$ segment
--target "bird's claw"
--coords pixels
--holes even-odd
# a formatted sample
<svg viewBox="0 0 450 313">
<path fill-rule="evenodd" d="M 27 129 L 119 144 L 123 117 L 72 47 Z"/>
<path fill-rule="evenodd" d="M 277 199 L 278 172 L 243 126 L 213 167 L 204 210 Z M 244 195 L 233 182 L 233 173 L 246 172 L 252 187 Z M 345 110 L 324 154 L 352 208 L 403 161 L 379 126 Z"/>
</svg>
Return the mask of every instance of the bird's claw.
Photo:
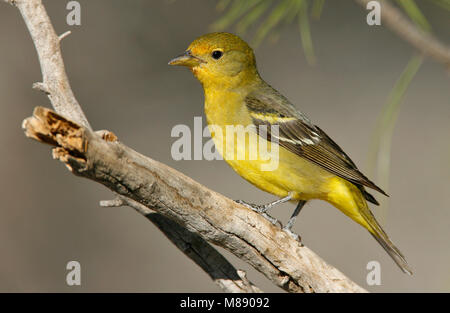
<svg viewBox="0 0 450 313">
<path fill-rule="evenodd" d="M 280 224 L 280 229 L 281 227 L 281 222 L 280 222 L 275 218 L 267 214 L 266 212 L 268 208 L 266 205 L 258 205 L 246 202 L 242 200 L 235 200 L 235 202 L 240 204 L 260 214 L 266 219 L 274 225 Z"/>
<path fill-rule="evenodd" d="M 234 201 L 258 213 L 265 213 L 267 210 L 267 206 L 265 205 L 259 205 L 251 203 L 246 202 L 242 200 L 236 200 Z"/>
<path fill-rule="evenodd" d="M 301 239 L 301 237 L 297 234 L 296 234 L 289 228 L 285 227 L 281 228 L 291 237 L 295 240 L 299 242 L 302 247 L 303 245 Z"/>
<path fill-rule="evenodd" d="M 274 225 L 280 224 L 279 225 L 281 229 L 281 222 L 280 222 L 275 218 L 271 216 L 266 213 L 263 212 L 259 214 L 263 215 L 262 216 Z"/>
</svg>

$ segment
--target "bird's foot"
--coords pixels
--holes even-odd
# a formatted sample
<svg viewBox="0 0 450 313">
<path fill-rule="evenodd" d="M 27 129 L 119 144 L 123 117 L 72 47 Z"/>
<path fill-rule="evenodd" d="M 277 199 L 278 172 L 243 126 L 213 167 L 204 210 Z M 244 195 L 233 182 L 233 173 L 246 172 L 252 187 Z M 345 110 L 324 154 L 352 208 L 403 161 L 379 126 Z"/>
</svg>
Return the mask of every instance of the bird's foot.
<svg viewBox="0 0 450 313">
<path fill-rule="evenodd" d="M 266 219 L 274 225 L 281 224 L 277 219 L 267 214 L 266 212 L 269 207 L 266 205 L 258 205 L 246 202 L 242 200 L 235 200 L 235 202 L 240 204 L 260 214 Z"/>
<path fill-rule="evenodd" d="M 295 240 L 299 242 L 302 247 L 303 245 L 301 239 L 301 237 L 297 234 L 294 233 L 291 229 L 287 227 L 283 227 L 282 229 L 290 236 Z"/>
<path fill-rule="evenodd" d="M 264 213 L 260 213 L 261 215 L 271 223 L 274 225 L 280 224 L 279 225 L 281 228 L 281 223 L 275 218 L 271 216 L 266 213 L 262 212 Z"/>
<path fill-rule="evenodd" d="M 265 205 L 259 205 L 251 203 L 246 202 L 242 200 L 236 200 L 234 201 L 258 213 L 264 213 L 267 211 L 268 207 Z"/>
</svg>

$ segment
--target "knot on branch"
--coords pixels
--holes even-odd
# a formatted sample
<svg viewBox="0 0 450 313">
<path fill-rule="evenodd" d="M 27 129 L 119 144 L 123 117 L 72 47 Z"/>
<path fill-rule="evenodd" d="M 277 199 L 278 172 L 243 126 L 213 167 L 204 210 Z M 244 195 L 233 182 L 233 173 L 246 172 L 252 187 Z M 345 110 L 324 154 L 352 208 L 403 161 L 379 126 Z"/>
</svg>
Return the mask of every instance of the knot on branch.
<svg viewBox="0 0 450 313">
<path fill-rule="evenodd" d="M 104 140 L 110 142 L 114 142 L 118 141 L 118 137 L 112 132 L 107 130 L 100 130 L 95 132 L 97 134 Z"/>
<path fill-rule="evenodd" d="M 72 172 L 73 165 L 77 164 L 78 169 L 85 167 L 86 161 L 85 154 L 87 150 L 87 142 L 84 128 L 47 108 L 41 107 L 36 107 L 33 112 L 33 116 L 28 118 L 23 121 L 22 126 L 27 137 L 34 139 L 40 142 L 55 146 L 53 153 L 53 157 L 65 163 Z"/>
</svg>

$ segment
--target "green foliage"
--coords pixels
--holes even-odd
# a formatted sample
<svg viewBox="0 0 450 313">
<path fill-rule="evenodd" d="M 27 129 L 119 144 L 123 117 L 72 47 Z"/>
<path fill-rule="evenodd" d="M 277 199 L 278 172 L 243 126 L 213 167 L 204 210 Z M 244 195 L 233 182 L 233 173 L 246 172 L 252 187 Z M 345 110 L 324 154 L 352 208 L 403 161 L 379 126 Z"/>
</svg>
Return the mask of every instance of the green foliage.
<svg viewBox="0 0 450 313">
<path fill-rule="evenodd" d="M 222 17 L 217 20 L 212 26 L 213 31 L 222 31 L 234 24 L 239 35 L 244 35 L 250 27 L 259 25 L 256 31 L 252 45 L 257 46 L 273 32 L 276 36 L 281 26 L 297 23 L 305 56 L 309 64 L 315 64 L 316 60 L 310 26 L 309 16 L 316 20 L 320 20 L 325 4 L 325 0 L 219 0 L 217 6 L 217 10 L 226 10 Z M 424 31 L 431 32 L 431 28 L 430 24 L 414 0 L 394 0 L 409 18 Z M 446 9 L 450 11 L 450 0 L 427 0 Z"/>
<path fill-rule="evenodd" d="M 257 0 L 237 1 L 235 0 L 226 14 L 223 15 L 223 17 L 216 21 L 212 26 L 213 30 L 219 31 L 224 29 L 233 23 L 244 14 L 257 4 L 263 0 Z M 220 6 L 218 7 L 222 7 L 227 4 L 223 0 L 219 2 Z"/>
<path fill-rule="evenodd" d="M 283 0 L 278 3 L 278 5 L 274 7 L 268 16 L 259 27 L 254 40 L 253 45 L 258 46 L 262 41 L 269 33 L 272 30 L 279 24 L 283 17 L 287 16 L 292 8 L 293 0 Z"/>
<path fill-rule="evenodd" d="M 238 33 L 242 35 L 247 31 L 248 27 L 255 23 L 266 11 L 270 6 L 272 4 L 268 1 L 263 1 L 250 12 L 236 24 L 236 28 Z"/>
<path fill-rule="evenodd" d="M 417 5 L 414 0 L 397 0 L 396 2 L 402 7 L 405 12 L 413 22 L 417 24 L 422 30 L 429 32 L 431 31 L 431 27 L 428 21 L 423 14 Z"/>
<path fill-rule="evenodd" d="M 312 17 L 316 19 L 320 19 L 320 17 L 322 13 L 325 1 L 326 0 L 314 0 L 311 12 Z"/>
<path fill-rule="evenodd" d="M 234 24 L 235 24 L 237 33 L 241 35 L 245 34 L 250 27 L 260 24 L 255 36 L 254 44 L 258 45 L 272 32 L 278 33 L 280 26 L 294 23 L 298 24 L 305 55 L 309 62 L 313 64 L 314 54 L 309 19 L 309 15 L 314 19 L 318 20 L 321 16 L 325 5 L 325 0 L 219 0 L 217 4 L 217 9 L 221 11 L 227 11 L 212 26 L 213 31 L 222 31 Z M 410 19 L 423 30 L 427 32 L 431 32 L 431 27 L 428 21 L 417 4 L 415 0 L 394 0 Z M 426 0 L 446 10 L 450 11 L 450 0 Z"/>
<path fill-rule="evenodd" d="M 423 61 L 423 56 L 414 55 L 410 60 L 391 91 L 388 100 L 384 106 L 377 121 L 371 140 L 368 157 L 368 172 L 370 177 L 376 177 L 378 182 L 385 190 L 389 190 L 389 186 L 390 166 L 392 139 L 401 104 L 409 85 L 418 71 Z M 417 5 L 414 0 L 398 0 L 396 1 L 410 19 L 421 29 L 425 32 L 431 32 L 431 27 L 428 21 Z M 386 219 L 387 214 L 388 200 L 385 199 L 381 202 L 382 206 L 382 210 L 381 218 Z M 443 1 L 450 2 L 449 0 L 441 0 Z"/>
<path fill-rule="evenodd" d="M 272 33 L 277 34 L 280 26 L 294 23 L 298 24 L 302 44 L 306 58 L 310 64 L 315 64 L 315 57 L 310 27 L 309 16 L 309 3 L 312 2 L 311 14 L 315 19 L 319 19 L 326 0 L 280 0 L 276 1 L 270 0 L 222 0 L 217 4 L 220 9 L 227 9 L 224 15 L 215 22 L 212 26 L 213 31 L 222 31 L 234 24 L 239 35 L 244 35 L 251 26 L 258 26 L 256 30 L 252 45 L 257 46 Z"/>
<path fill-rule="evenodd" d="M 315 64 L 316 60 L 314 52 L 314 49 L 312 41 L 309 21 L 308 14 L 308 0 L 300 1 L 301 5 L 299 9 L 298 18 L 298 23 L 301 36 L 302 45 L 303 47 L 306 58 L 309 64 Z"/>
<path fill-rule="evenodd" d="M 402 101 L 411 82 L 418 71 L 423 61 L 423 56 L 419 55 L 414 55 L 410 60 L 398 79 L 390 93 L 387 101 L 381 111 L 376 126 L 375 131 L 373 132 L 370 146 L 368 162 L 368 172 L 370 177 L 377 177 L 378 184 L 388 191 L 389 181 L 391 150 L 391 146 L 394 129 L 399 114 Z M 381 202 L 383 208 L 382 219 L 386 218 L 387 199 Z"/>
</svg>

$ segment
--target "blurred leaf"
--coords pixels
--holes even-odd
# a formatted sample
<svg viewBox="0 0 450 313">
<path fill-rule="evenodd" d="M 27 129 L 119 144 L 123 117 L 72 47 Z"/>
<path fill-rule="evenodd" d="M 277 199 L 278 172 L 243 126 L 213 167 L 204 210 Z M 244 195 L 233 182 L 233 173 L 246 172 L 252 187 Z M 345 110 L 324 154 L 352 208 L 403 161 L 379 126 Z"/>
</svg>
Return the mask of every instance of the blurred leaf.
<svg viewBox="0 0 450 313">
<path fill-rule="evenodd" d="M 214 31 L 219 31 L 223 30 L 233 23 L 241 16 L 257 4 L 263 0 L 248 0 L 244 1 L 240 0 L 235 0 L 231 7 L 225 15 L 214 23 L 211 27 Z"/>
<path fill-rule="evenodd" d="M 311 36 L 309 20 L 308 15 L 308 4 L 307 0 L 298 0 L 301 4 L 298 21 L 302 44 L 303 49 L 307 60 L 310 65 L 315 64 L 316 60 Z"/>
<path fill-rule="evenodd" d="M 284 21 L 284 23 L 288 24 L 292 23 L 294 19 L 299 13 L 302 7 L 302 0 L 291 0 L 291 7 Z"/>
<path fill-rule="evenodd" d="M 253 43 L 254 46 L 258 46 L 263 40 L 271 30 L 275 28 L 281 20 L 289 11 L 291 3 L 291 0 L 282 0 L 272 11 L 267 18 L 261 25 L 258 30 Z"/>
<path fill-rule="evenodd" d="M 314 0 L 313 2 L 312 11 L 311 9 L 311 14 L 314 19 L 320 19 L 322 11 L 323 11 L 323 7 L 325 2 L 325 0 Z"/>
<path fill-rule="evenodd" d="M 268 11 L 270 12 L 267 16 L 260 24 L 252 43 L 256 47 L 280 24 L 291 24 L 297 17 L 297 21 L 300 33 L 302 45 L 306 58 L 309 64 L 314 64 L 316 61 L 312 40 L 308 12 L 308 0 L 281 0 L 277 1 L 267 0 L 234 0 L 226 14 L 213 24 L 212 28 L 217 31 L 223 30 L 230 25 L 236 22 L 236 30 L 239 35 L 245 34 L 249 27 L 253 25 Z M 314 0 L 314 6 L 312 10 L 318 18 L 321 13 L 325 0 Z M 275 41 L 279 37 L 277 33 L 269 36 L 270 41 Z M 275 2 L 275 7 L 271 7 Z"/>
<path fill-rule="evenodd" d="M 409 17 L 414 22 L 426 32 L 430 32 L 431 31 L 431 27 L 428 21 L 422 13 L 418 6 L 417 5 L 414 0 L 397 0 L 397 2 L 404 10 Z"/>
<path fill-rule="evenodd" d="M 257 21 L 258 18 L 270 7 L 271 3 L 271 2 L 266 0 L 261 3 L 249 12 L 246 16 L 242 18 L 240 22 L 237 23 L 236 28 L 238 33 L 243 34 L 246 32 L 248 27 Z"/>
<path fill-rule="evenodd" d="M 368 158 L 368 169 L 369 177 L 377 177 L 379 185 L 388 191 L 391 154 L 391 145 L 394 128 L 396 123 L 402 101 L 407 90 L 410 84 L 420 67 L 423 61 L 423 56 L 418 55 L 414 55 L 410 60 L 391 91 L 387 101 L 382 110 L 377 122 L 376 128 L 372 136 Z M 386 217 L 387 198 L 382 203 L 383 212 L 382 217 Z"/>
</svg>

